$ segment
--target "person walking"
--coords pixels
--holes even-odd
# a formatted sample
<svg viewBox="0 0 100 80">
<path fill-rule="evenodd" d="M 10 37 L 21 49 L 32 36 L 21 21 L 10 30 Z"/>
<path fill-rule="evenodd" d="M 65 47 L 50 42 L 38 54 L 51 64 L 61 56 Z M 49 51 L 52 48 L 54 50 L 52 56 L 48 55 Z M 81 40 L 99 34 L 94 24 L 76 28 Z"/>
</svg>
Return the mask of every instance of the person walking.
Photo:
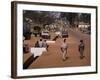
<svg viewBox="0 0 100 80">
<path fill-rule="evenodd" d="M 80 59 L 83 59 L 85 57 L 83 56 L 84 50 L 85 45 L 83 41 L 83 40 L 80 40 L 79 49 L 80 55 Z"/>
<path fill-rule="evenodd" d="M 68 44 L 66 43 L 66 39 L 64 39 L 62 45 L 61 45 L 62 57 L 63 61 L 64 61 L 68 58 L 67 55 Z"/>
</svg>

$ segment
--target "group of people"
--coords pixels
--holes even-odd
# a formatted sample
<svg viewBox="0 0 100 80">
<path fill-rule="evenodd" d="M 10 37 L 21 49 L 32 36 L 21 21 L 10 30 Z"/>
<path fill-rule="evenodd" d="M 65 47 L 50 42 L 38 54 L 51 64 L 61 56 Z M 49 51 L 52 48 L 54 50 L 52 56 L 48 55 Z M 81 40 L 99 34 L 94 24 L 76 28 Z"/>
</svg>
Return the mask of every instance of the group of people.
<svg viewBox="0 0 100 80">
<path fill-rule="evenodd" d="M 64 61 L 68 58 L 67 53 L 68 49 L 68 45 L 66 39 L 64 39 L 62 45 L 61 43 L 61 47 L 59 48 L 61 48 L 62 56 L 62 60 Z M 48 49 L 49 45 L 47 43 L 45 39 L 41 39 L 35 43 L 35 47 L 39 47 L 40 48 L 45 47 L 48 52 Z M 84 55 L 84 49 L 85 45 L 83 40 L 80 40 L 80 45 L 79 43 L 78 48 L 80 55 L 80 59 L 83 59 L 84 57 L 83 53 Z M 28 53 L 29 52 L 29 48 L 28 45 L 24 45 L 26 46 L 23 46 L 23 49 L 25 53 Z"/>
<path fill-rule="evenodd" d="M 68 58 L 67 55 L 68 45 L 66 41 L 66 39 L 64 39 L 62 45 L 61 45 L 62 59 L 64 61 Z M 46 42 L 46 40 L 40 39 L 40 40 L 36 42 L 35 47 L 41 47 L 39 48 L 44 47 L 45 47 L 48 52 L 48 48 L 49 46 Z M 80 44 L 79 44 L 78 48 L 80 55 L 80 59 L 83 59 L 84 57 L 84 55 L 83 54 L 85 45 L 83 41 L 84 40 L 80 40 Z"/>
<path fill-rule="evenodd" d="M 68 44 L 66 43 L 66 39 L 64 39 L 62 45 L 61 44 L 62 57 L 62 58 L 64 62 L 68 57 L 67 56 Z M 83 59 L 84 56 L 83 55 L 85 45 L 83 41 L 84 40 L 80 40 L 80 43 L 78 47 L 80 55 L 80 59 Z"/>
<path fill-rule="evenodd" d="M 49 46 L 46 42 L 46 40 L 41 39 L 35 43 L 35 47 L 41 47 L 39 48 L 44 47 L 45 47 L 48 52 L 48 48 Z"/>
</svg>

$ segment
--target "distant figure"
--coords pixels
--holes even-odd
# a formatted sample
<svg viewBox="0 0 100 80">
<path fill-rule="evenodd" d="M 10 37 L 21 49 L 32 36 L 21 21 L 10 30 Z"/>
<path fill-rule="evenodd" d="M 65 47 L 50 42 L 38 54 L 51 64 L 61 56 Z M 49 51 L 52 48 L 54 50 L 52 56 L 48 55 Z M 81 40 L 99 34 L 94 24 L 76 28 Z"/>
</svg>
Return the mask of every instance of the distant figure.
<svg viewBox="0 0 100 80">
<path fill-rule="evenodd" d="M 61 46 L 62 56 L 64 62 L 67 58 L 67 54 L 68 44 L 67 45 L 66 40 L 65 38 Z"/>
<path fill-rule="evenodd" d="M 24 53 L 28 53 L 29 52 L 29 48 L 28 44 L 25 44 L 23 47 L 23 51 Z"/>
<path fill-rule="evenodd" d="M 40 41 L 37 43 L 39 43 L 39 47 L 43 47 L 43 40 L 41 38 Z"/>
<path fill-rule="evenodd" d="M 83 55 L 85 45 L 84 44 L 83 40 L 80 40 L 79 49 L 80 55 L 80 59 L 83 59 L 84 56 Z"/>
<path fill-rule="evenodd" d="M 39 42 L 38 40 L 35 44 L 35 47 L 39 47 Z"/>
<path fill-rule="evenodd" d="M 45 47 L 48 52 L 48 48 L 49 46 L 46 42 L 46 40 L 44 40 L 43 43 L 43 47 Z"/>
</svg>

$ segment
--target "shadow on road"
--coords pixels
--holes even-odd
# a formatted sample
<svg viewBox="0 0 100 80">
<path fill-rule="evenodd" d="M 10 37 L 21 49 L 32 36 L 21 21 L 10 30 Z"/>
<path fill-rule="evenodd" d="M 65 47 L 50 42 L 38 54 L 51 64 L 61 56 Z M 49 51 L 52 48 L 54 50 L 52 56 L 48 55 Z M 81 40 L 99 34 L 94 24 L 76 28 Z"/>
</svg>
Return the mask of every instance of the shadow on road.
<svg viewBox="0 0 100 80">
<path fill-rule="evenodd" d="M 32 62 L 36 60 L 39 56 L 36 56 L 34 59 L 33 54 L 32 57 L 31 55 L 23 65 L 23 69 L 27 69 L 32 63 Z"/>
</svg>

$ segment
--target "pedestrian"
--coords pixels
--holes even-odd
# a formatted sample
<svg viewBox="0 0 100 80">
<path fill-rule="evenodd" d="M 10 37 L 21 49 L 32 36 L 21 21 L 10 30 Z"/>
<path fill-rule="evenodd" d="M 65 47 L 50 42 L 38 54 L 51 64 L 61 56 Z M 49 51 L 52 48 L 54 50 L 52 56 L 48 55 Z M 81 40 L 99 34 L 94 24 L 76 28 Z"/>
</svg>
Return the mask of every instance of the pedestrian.
<svg viewBox="0 0 100 80">
<path fill-rule="evenodd" d="M 49 46 L 46 42 L 46 40 L 44 40 L 43 43 L 43 47 L 45 47 L 48 52 L 48 48 Z"/>
<path fill-rule="evenodd" d="M 24 44 L 23 49 L 24 54 L 25 53 L 29 53 L 29 48 L 28 44 Z"/>
<path fill-rule="evenodd" d="M 83 56 L 85 44 L 84 44 L 83 40 L 80 40 L 79 49 L 80 55 L 80 59 L 83 59 L 84 56 Z"/>
<path fill-rule="evenodd" d="M 38 43 L 39 45 L 39 47 L 43 47 L 43 40 L 41 38 Z"/>
<path fill-rule="evenodd" d="M 68 57 L 67 56 L 67 54 L 68 44 L 66 43 L 66 39 L 64 39 L 62 44 L 61 46 L 62 56 L 64 62 Z"/>
</svg>

